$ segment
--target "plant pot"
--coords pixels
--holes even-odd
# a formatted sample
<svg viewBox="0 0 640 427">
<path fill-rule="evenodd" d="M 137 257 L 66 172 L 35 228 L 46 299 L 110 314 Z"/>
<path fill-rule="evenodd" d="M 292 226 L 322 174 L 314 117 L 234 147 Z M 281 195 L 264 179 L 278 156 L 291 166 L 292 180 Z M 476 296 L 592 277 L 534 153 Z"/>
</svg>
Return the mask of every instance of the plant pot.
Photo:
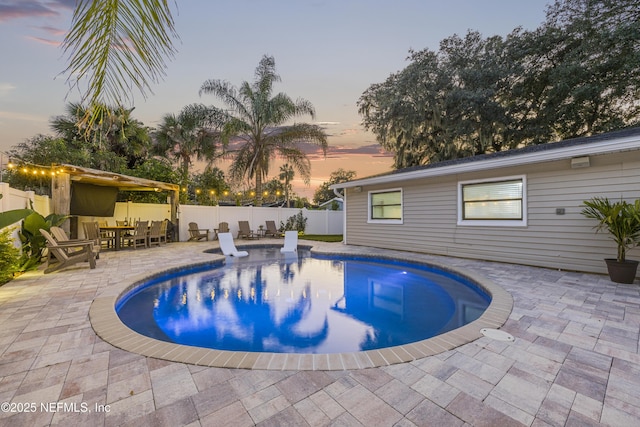
<svg viewBox="0 0 640 427">
<path fill-rule="evenodd" d="M 635 281 L 636 273 L 639 261 L 630 260 L 626 260 L 622 262 L 617 261 L 617 259 L 605 259 L 610 279 L 614 282 L 619 283 L 630 284 Z"/>
</svg>

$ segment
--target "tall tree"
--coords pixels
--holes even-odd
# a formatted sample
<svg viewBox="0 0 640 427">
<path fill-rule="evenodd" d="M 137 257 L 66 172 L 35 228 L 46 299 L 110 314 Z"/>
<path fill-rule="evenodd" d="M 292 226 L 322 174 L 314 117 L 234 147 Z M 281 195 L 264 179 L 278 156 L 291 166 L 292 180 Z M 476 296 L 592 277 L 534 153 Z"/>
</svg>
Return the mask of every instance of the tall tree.
<svg viewBox="0 0 640 427">
<path fill-rule="evenodd" d="M 54 117 L 51 121 L 51 128 L 73 148 L 86 152 L 91 160 L 90 166 L 99 169 L 120 172 L 127 168 L 131 169 L 143 162 L 147 156 L 150 143 L 150 138 L 148 130 L 142 123 L 132 117 L 132 109 L 104 107 L 104 114 L 101 121 L 90 125 L 82 121 L 82 117 L 86 114 L 86 108 L 77 103 L 67 104 L 66 115 Z"/>
<path fill-rule="evenodd" d="M 472 30 L 465 37 L 453 36 L 442 41 L 438 53 L 427 50 L 411 52 L 409 65 L 383 82 L 370 86 L 360 98 L 358 104 L 364 127 L 374 132 L 381 145 L 394 153 L 394 168 L 401 168 L 461 157 L 505 150 L 525 145 L 543 143 L 618 129 L 640 123 L 640 26 L 640 0 L 558 0 L 548 8 L 546 21 L 536 31 L 525 31 L 518 28 L 504 38 L 496 36 L 485 39 Z"/>
<path fill-rule="evenodd" d="M 329 187 L 334 184 L 346 182 L 350 181 L 356 178 L 357 174 L 354 170 L 347 170 L 340 168 L 331 173 L 329 180 L 320 185 L 314 194 L 313 200 L 315 204 L 320 204 L 330 200 L 335 197 L 335 194 Z"/>
<path fill-rule="evenodd" d="M 154 134 L 155 139 L 153 151 L 158 154 L 172 158 L 180 165 L 181 185 L 186 188 L 188 183 L 190 168 L 194 159 L 207 161 L 209 166 L 215 158 L 217 153 L 217 143 L 219 136 L 216 119 L 218 111 L 200 104 L 192 104 L 183 108 L 179 114 L 167 114 L 162 118 L 162 122 Z"/>
<path fill-rule="evenodd" d="M 207 166 L 203 172 L 194 175 L 192 180 L 195 186 L 195 198 L 197 203 L 201 205 L 218 205 L 218 200 L 225 192 L 231 190 L 225 181 L 225 175 L 223 171 L 217 167 Z"/>
<path fill-rule="evenodd" d="M 124 105 L 126 101 L 131 100 L 132 88 L 137 88 L 145 97 L 152 84 L 165 74 L 165 57 L 172 57 L 175 52 L 172 40 L 177 37 L 171 12 L 167 0 L 84 0 L 76 2 L 71 28 L 64 41 L 63 46 L 65 53 L 69 54 L 69 64 L 65 71 L 69 75 L 68 80 L 72 87 L 78 87 L 82 95 L 80 103 L 87 106 L 82 121 L 91 124 L 101 119 L 106 111 L 105 105 Z"/>
<path fill-rule="evenodd" d="M 502 100 L 509 83 L 513 67 L 509 62 L 504 38 L 497 36 L 485 40 L 478 32 L 470 31 L 465 37 L 453 36 L 442 41 L 438 53 L 428 49 L 410 52 L 410 64 L 403 70 L 390 76 L 384 83 L 373 85 L 361 96 L 358 103 L 364 126 L 375 133 L 379 142 L 385 149 L 394 152 L 394 168 L 400 168 L 512 148 L 517 145 L 511 131 L 510 118 Z"/>
<path fill-rule="evenodd" d="M 134 168 L 126 172 L 127 175 L 168 183 L 177 184 L 181 183 L 180 177 L 170 161 L 166 158 L 157 156 L 159 157 L 148 158 L 143 162 L 139 164 Z M 146 203 L 166 203 L 166 193 L 161 192 L 139 191 L 132 191 L 122 192 L 118 193 L 118 201 L 130 201 Z"/>
<path fill-rule="evenodd" d="M 326 154 L 327 144 L 327 136 L 319 126 L 305 123 L 286 124 L 291 120 L 299 116 L 308 115 L 315 118 L 315 110 L 309 101 L 302 99 L 293 100 L 284 93 L 273 94 L 273 84 L 280 81 L 280 76 L 276 74 L 274 57 L 264 56 L 255 71 L 255 81 L 251 83 L 244 81 L 238 89 L 223 80 L 207 80 L 201 85 L 200 94 L 212 94 L 224 103 L 231 115 L 222 128 L 222 141 L 226 146 L 232 141 L 239 141 L 239 148 L 230 150 L 233 160 L 230 170 L 230 177 L 235 180 L 255 179 L 256 205 L 262 206 L 262 182 L 268 177 L 270 161 L 279 156 L 291 164 L 304 179 L 309 179 L 311 167 L 308 157 L 298 146 L 299 142 L 317 143 Z"/>
<path fill-rule="evenodd" d="M 295 172 L 292 166 L 286 163 L 280 167 L 279 180 L 284 182 L 283 187 L 285 195 L 285 202 L 287 207 L 290 207 L 290 193 L 292 188 L 291 183 L 295 175 Z"/>
<path fill-rule="evenodd" d="M 23 164 L 30 165 L 49 166 L 53 164 L 69 163 L 74 165 L 91 167 L 91 156 L 87 151 L 71 146 L 64 138 L 47 135 L 36 135 L 13 147 L 8 153 L 13 162 L 18 165 Z M 3 180 L 15 188 L 34 191 L 38 195 L 51 195 L 51 177 L 47 175 L 34 175 L 30 173 L 26 173 L 19 168 L 13 168 L 4 172 Z"/>
<path fill-rule="evenodd" d="M 373 132 L 381 146 L 394 153 L 394 168 L 398 169 L 422 164 L 434 160 L 458 157 L 461 149 L 453 140 L 447 112 L 448 101 L 447 96 L 451 89 L 451 77 L 444 72 L 437 53 L 427 50 L 411 52 L 410 59 L 411 63 L 403 70 L 388 77 L 383 83 L 373 84 L 363 93 L 358 102 L 359 112 L 363 117 L 364 128 Z"/>
<path fill-rule="evenodd" d="M 285 189 L 282 181 L 278 177 L 274 177 L 262 184 L 264 189 L 263 194 L 268 194 L 269 201 L 276 202 L 280 202 L 282 197 L 285 193 Z M 291 197 L 291 192 L 288 196 Z"/>
<path fill-rule="evenodd" d="M 546 140 L 537 140 L 536 143 L 602 133 L 640 123 L 640 106 L 637 101 L 640 97 L 640 0 L 564 0 L 553 3 L 547 10 L 547 17 L 543 25 L 534 31 L 524 33 L 514 44 L 514 61 L 527 65 L 522 76 L 513 87 L 514 101 L 519 103 L 520 110 L 529 113 L 529 120 L 524 123 L 529 127 L 538 130 Z"/>
<path fill-rule="evenodd" d="M 13 147 L 9 153 L 10 157 L 14 161 L 23 162 L 29 164 L 47 166 L 54 164 L 70 163 L 76 165 L 90 167 L 90 155 L 69 144 L 65 138 L 39 134 L 24 141 Z"/>
</svg>

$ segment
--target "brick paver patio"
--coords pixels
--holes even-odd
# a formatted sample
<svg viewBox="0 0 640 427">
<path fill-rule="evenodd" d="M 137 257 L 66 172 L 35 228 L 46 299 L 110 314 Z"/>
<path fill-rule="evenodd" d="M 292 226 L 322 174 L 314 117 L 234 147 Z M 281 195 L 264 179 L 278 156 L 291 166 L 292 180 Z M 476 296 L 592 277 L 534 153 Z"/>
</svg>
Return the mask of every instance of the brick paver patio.
<svg viewBox="0 0 640 427">
<path fill-rule="evenodd" d="M 153 249 L 101 253 L 96 270 L 81 266 L 46 275 L 34 271 L 0 287 L 0 403 L 0 425 L 33 427 L 46 425 L 85 426 L 305 426 L 336 425 L 359 426 L 517 426 L 586 426 L 591 425 L 640 426 L 640 357 L 639 353 L 640 285 L 613 284 L 605 276 L 415 254 L 416 259 L 436 261 L 474 271 L 508 290 L 514 298 L 514 308 L 503 329 L 516 337 L 512 343 L 484 337 L 440 354 L 388 366 L 355 370 L 312 371 L 211 368 L 161 360 L 118 349 L 96 336 L 88 318 L 91 302 L 133 276 L 191 262 L 208 261 L 213 255 L 202 252 L 217 242 L 196 243 L 176 243 Z M 315 244 L 326 248 L 357 253 L 393 252 L 338 244 Z"/>
</svg>

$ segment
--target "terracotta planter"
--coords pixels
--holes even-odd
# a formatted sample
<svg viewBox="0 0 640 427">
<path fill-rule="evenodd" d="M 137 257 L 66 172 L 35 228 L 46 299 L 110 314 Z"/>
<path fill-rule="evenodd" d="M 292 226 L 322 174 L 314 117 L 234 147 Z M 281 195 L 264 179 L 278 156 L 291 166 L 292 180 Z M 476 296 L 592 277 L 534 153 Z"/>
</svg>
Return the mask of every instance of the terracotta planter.
<svg viewBox="0 0 640 427">
<path fill-rule="evenodd" d="M 624 262 L 620 262 L 615 259 L 605 259 L 610 279 L 614 282 L 619 283 L 630 284 L 635 281 L 636 273 L 639 261 L 629 260 L 625 260 Z"/>
</svg>

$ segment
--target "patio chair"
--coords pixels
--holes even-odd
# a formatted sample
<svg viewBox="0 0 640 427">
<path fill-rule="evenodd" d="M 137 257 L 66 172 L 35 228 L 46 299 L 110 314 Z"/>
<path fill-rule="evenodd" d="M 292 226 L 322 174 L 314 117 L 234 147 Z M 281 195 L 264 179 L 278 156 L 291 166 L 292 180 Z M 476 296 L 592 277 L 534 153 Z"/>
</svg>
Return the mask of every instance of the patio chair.
<svg viewBox="0 0 640 427">
<path fill-rule="evenodd" d="M 248 251 L 238 251 L 234 243 L 232 235 L 229 231 L 224 233 L 218 233 L 219 242 L 222 253 L 226 256 L 243 257 L 248 255 Z"/>
<path fill-rule="evenodd" d="M 281 249 L 281 253 L 293 252 L 297 251 L 298 237 L 298 231 L 296 230 L 285 231 L 284 245 Z"/>
<path fill-rule="evenodd" d="M 128 221 L 124 220 L 116 220 L 116 226 L 121 227 L 126 227 L 133 224 L 129 224 Z M 128 230 L 122 230 L 121 233 L 121 240 L 124 241 L 126 236 L 127 237 L 128 237 L 132 235 L 132 231 Z"/>
<path fill-rule="evenodd" d="M 277 238 L 282 237 L 282 233 L 278 230 L 276 226 L 275 221 L 271 220 L 267 220 L 266 223 L 266 229 L 264 233 L 264 237 L 268 236 L 275 237 Z"/>
<path fill-rule="evenodd" d="M 73 265 L 79 262 L 88 261 L 91 269 L 95 269 L 96 265 L 92 242 L 88 240 L 80 240 L 64 242 L 57 242 L 50 233 L 43 229 L 40 229 L 40 233 L 44 236 L 47 242 L 46 246 L 48 250 L 47 261 L 47 266 L 44 271 L 45 274 Z M 58 263 L 52 264 L 54 257 Z"/>
<path fill-rule="evenodd" d="M 99 255 L 101 247 L 99 243 L 94 239 L 89 238 L 85 239 L 70 239 L 62 228 L 55 226 L 50 226 L 50 233 L 53 237 L 56 242 L 65 244 L 74 243 L 81 243 L 92 242 L 93 244 L 92 250 L 94 254 L 95 259 L 99 259 Z M 66 252 L 70 253 L 78 249 L 76 248 L 71 248 Z"/>
<path fill-rule="evenodd" d="M 214 239 L 218 239 L 218 234 L 221 233 L 227 233 L 231 230 L 229 230 L 229 226 L 227 222 L 220 222 L 217 229 L 214 229 L 214 234 L 215 232 Z"/>
<path fill-rule="evenodd" d="M 115 247 L 115 240 L 116 236 L 114 231 L 104 230 L 103 231 L 103 227 L 109 227 L 108 221 L 99 221 L 98 226 L 100 233 L 101 242 L 106 244 L 106 248 Z"/>
<path fill-rule="evenodd" d="M 149 229 L 148 236 L 148 246 L 150 247 L 154 245 L 160 246 L 161 242 L 162 230 L 162 225 L 164 221 L 152 221 Z"/>
<path fill-rule="evenodd" d="M 165 240 L 167 243 L 170 242 L 174 242 L 176 237 L 175 234 L 176 227 L 175 227 L 174 223 L 170 221 L 171 220 L 165 218 L 164 223 L 165 221 L 166 227 L 166 236 Z"/>
<path fill-rule="evenodd" d="M 84 231 L 86 239 L 94 241 L 94 245 L 101 249 L 102 247 L 107 248 L 115 246 L 115 234 L 110 235 L 102 233 L 98 222 L 83 222 L 82 224 Z"/>
<path fill-rule="evenodd" d="M 160 239 L 159 241 L 161 245 L 166 244 L 168 239 L 167 237 L 169 220 L 165 219 L 166 220 L 161 221 L 160 235 Z"/>
<path fill-rule="evenodd" d="M 239 229 L 237 238 L 239 238 L 254 239 L 259 237 L 258 234 L 254 233 L 254 231 L 250 229 L 250 226 L 248 221 L 238 221 Z"/>
<path fill-rule="evenodd" d="M 136 249 L 140 245 L 147 249 L 148 245 L 148 221 L 138 221 L 135 228 L 131 234 L 123 237 L 123 241 L 126 241 Z"/>
<path fill-rule="evenodd" d="M 188 231 L 190 236 L 188 240 L 189 241 L 195 240 L 198 241 L 204 238 L 208 241 L 209 239 L 209 230 L 207 229 L 201 229 L 199 228 L 197 223 L 191 221 L 188 225 Z"/>
</svg>

